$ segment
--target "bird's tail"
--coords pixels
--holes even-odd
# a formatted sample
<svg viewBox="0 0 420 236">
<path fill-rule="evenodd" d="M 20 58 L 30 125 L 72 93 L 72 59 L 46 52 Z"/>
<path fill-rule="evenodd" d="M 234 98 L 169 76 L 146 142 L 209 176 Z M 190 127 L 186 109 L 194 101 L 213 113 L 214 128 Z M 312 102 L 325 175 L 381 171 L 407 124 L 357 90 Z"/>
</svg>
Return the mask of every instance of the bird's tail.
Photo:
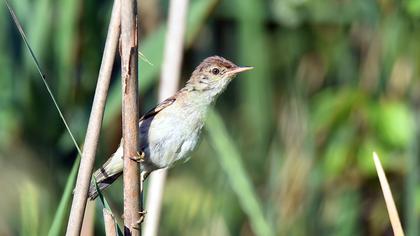
<svg viewBox="0 0 420 236">
<path fill-rule="evenodd" d="M 89 195 L 90 200 L 94 200 L 98 195 L 97 189 L 102 190 L 106 188 L 112 184 L 122 173 L 123 169 L 122 148 L 120 147 L 117 152 L 113 154 L 103 166 L 94 172 L 92 180 L 89 189 L 88 197 Z M 120 153 L 121 151 L 121 155 L 119 155 Z M 95 181 L 96 179 L 96 185 Z"/>
</svg>

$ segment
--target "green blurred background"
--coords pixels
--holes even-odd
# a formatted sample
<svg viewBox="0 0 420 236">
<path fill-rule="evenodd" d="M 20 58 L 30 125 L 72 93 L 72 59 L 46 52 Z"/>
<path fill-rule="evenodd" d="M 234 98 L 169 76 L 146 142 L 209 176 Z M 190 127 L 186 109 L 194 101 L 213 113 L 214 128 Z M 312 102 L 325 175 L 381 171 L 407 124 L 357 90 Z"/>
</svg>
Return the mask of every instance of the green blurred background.
<svg viewBox="0 0 420 236">
<path fill-rule="evenodd" d="M 273 235 L 393 235 L 371 156 L 373 151 L 377 151 L 387 172 L 406 235 L 419 235 L 420 187 L 418 183 L 419 161 L 419 135 L 417 119 L 420 114 L 420 0 L 272 0 L 268 1 L 252 0 L 221 1 L 215 0 L 190 0 L 182 79 L 182 85 L 199 62 L 207 56 L 221 55 L 240 65 L 255 66 L 253 71 L 240 75 L 220 98 L 205 132 L 200 146 L 191 161 L 170 169 L 163 204 L 160 235 L 262 235 L 267 225 Z M 68 194 L 57 214 L 57 208 L 64 192 L 71 190 L 71 169 L 76 160 L 77 152 L 54 107 L 7 11 L 6 5 L 0 6 L 0 185 L 0 235 L 57 235 L 61 235 L 66 225 L 68 210 Z M 35 0 L 10 0 L 46 75 L 49 83 L 79 144 L 83 143 L 113 1 Z M 140 50 L 153 65 L 140 60 L 141 113 L 155 105 L 164 41 L 168 1 L 140 1 L 141 35 Z M 121 132 L 119 60 L 116 59 L 96 163 L 96 168 L 113 152 L 119 143 Z M 118 182 L 104 193 L 117 217 L 122 214 L 122 182 Z M 100 204 L 95 205 L 95 235 L 103 235 L 102 209 Z M 253 213 L 261 210 L 263 218 Z"/>
</svg>

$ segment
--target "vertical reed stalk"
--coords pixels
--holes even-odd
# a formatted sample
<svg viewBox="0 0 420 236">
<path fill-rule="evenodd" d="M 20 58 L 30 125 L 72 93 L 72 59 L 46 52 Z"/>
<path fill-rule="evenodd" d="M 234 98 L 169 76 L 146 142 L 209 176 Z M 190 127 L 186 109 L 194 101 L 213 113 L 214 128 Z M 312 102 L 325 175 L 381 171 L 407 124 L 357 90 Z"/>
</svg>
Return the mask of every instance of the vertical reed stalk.
<svg viewBox="0 0 420 236">
<path fill-rule="evenodd" d="M 140 235 L 140 231 L 137 227 L 139 216 L 139 176 L 138 163 L 130 159 L 138 155 L 138 74 L 138 57 L 137 4 L 137 0 L 122 0 L 121 9 L 121 65 L 122 87 L 122 120 L 124 167 L 123 173 L 124 189 L 124 235 Z"/>
<path fill-rule="evenodd" d="M 116 227 L 114 218 L 112 214 L 108 209 L 104 208 L 103 209 L 103 213 L 105 229 L 105 235 L 108 236 L 116 236 Z"/>
<path fill-rule="evenodd" d="M 159 100 L 162 101 L 168 97 L 172 96 L 177 90 L 179 82 L 185 33 L 188 4 L 188 0 L 171 0 L 169 6 L 168 29 L 166 36 L 163 62 L 159 90 Z M 157 235 L 163 193 L 167 170 L 165 168 L 164 170 L 156 171 L 151 174 L 149 189 L 147 195 L 147 199 L 148 199 L 146 207 L 148 214 L 145 221 L 144 235 L 149 236 Z"/>
<path fill-rule="evenodd" d="M 94 230 L 95 222 L 94 224 L 95 218 L 95 202 L 91 201 L 89 202 L 87 202 L 83 221 L 82 225 L 81 234 L 79 235 L 88 236 L 92 236 L 96 234 L 94 234 Z"/>
<path fill-rule="evenodd" d="M 112 69 L 114 63 L 115 55 L 118 43 L 118 38 L 120 31 L 119 24 L 120 26 L 120 0 L 115 0 L 114 2 L 106 43 L 104 50 L 101 66 L 98 77 L 97 85 L 89 121 L 80 165 L 77 178 L 71 210 L 68 223 L 66 235 L 69 236 L 77 236 L 80 234 L 86 205 L 88 189 L 90 184 L 91 177 L 98 141 L 109 85 Z"/>
</svg>

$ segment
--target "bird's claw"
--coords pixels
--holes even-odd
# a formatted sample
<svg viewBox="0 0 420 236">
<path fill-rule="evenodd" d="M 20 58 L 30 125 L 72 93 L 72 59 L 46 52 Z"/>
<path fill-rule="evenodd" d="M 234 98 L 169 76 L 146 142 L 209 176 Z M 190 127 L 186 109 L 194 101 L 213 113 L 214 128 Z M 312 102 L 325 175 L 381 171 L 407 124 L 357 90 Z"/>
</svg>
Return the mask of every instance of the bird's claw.
<svg viewBox="0 0 420 236">
<path fill-rule="evenodd" d="M 148 211 L 143 210 L 138 212 L 139 214 L 139 219 L 136 223 L 136 224 L 133 228 L 137 230 L 141 229 L 140 228 L 140 224 L 142 224 L 144 222 L 145 216 L 147 212 Z"/>
<path fill-rule="evenodd" d="M 133 157 L 130 157 L 130 159 L 139 163 L 143 162 L 144 160 L 145 155 L 143 151 L 139 151 L 141 152 L 137 152 L 137 155 Z"/>
<path fill-rule="evenodd" d="M 139 221 L 138 219 L 137 224 L 139 224 L 143 223 L 144 220 L 147 213 L 147 211 L 145 210 L 141 210 L 143 211 L 139 211 Z"/>
</svg>

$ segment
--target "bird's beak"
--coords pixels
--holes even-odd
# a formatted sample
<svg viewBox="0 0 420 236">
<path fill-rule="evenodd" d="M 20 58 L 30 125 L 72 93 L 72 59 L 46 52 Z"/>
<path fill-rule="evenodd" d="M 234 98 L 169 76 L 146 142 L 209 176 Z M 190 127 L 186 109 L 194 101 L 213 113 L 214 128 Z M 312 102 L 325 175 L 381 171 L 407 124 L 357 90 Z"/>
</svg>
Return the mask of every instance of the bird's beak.
<svg viewBox="0 0 420 236">
<path fill-rule="evenodd" d="M 227 72 L 228 77 L 229 76 L 232 76 L 242 72 L 247 71 L 253 69 L 253 67 L 238 67 L 232 70 Z"/>
</svg>

